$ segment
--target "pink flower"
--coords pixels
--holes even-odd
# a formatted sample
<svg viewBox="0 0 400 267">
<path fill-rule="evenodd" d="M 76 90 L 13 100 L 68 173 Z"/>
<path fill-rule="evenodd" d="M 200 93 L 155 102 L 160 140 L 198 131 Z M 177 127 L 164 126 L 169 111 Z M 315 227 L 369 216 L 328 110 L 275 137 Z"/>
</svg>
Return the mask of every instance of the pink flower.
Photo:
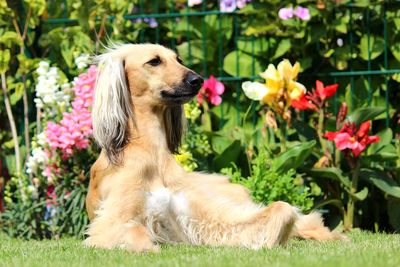
<svg viewBox="0 0 400 267">
<path fill-rule="evenodd" d="M 207 100 L 207 101 L 216 106 L 220 105 L 222 101 L 222 99 L 220 95 L 222 95 L 225 89 L 224 84 L 216 79 L 213 75 L 211 75 L 208 80 L 204 81 L 203 87 L 202 88 L 197 96 L 198 102 L 200 104 L 202 104 L 203 98 L 204 96 Z"/>
<path fill-rule="evenodd" d="M 372 143 L 379 142 L 380 138 L 377 136 L 369 136 L 368 133 L 371 125 L 370 121 L 366 121 L 360 125 L 359 129 L 357 129 L 355 123 L 346 123 L 342 129 L 337 132 L 329 132 L 325 133 L 324 137 L 331 141 L 334 141 L 337 148 L 342 151 L 351 150 L 354 156 L 357 157 L 365 150 L 368 145 Z"/>
<path fill-rule="evenodd" d="M 237 7 L 240 9 L 244 8 L 247 4 L 248 3 L 252 1 L 250 0 L 237 0 L 236 3 Z"/>
<path fill-rule="evenodd" d="M 229 13 L 235 11 L 236 7 L 236 0 L 221 0 L 220 3 L 220 11 L 223 12 L 227 12 Z"/>
<path fill-rule="evenodd" d="M 76 80 L 74 89 L 75 97 L 71 105 L 72 107 L 72 111 L 63 113 L 63 117 L 59 123 L 48 122 L 46 129 L 46 136 L 50 147 L 54 150 L 60 149 L 62 154 L 61 156 L 64 161 L 73 155 L 75 149 L 84 149 L 89 146 L 89 142 L 88 138 L 92 132 L 91 114 L 89 108 L 92 104 L 93 100 L 93 93 L 96 80 L 97 70 L 96 66 L 91 66 L 86 73 L 81 74 Z M 50 170 L 45 170 L 48 175 Z"/>
<path fill-rule="evenodd" d="M 279 18 L 281 18 L 283 20 L 287 20 L 293 17 L 293 8 L 291 7 L 287 8 L 281 8 L 278 13 Z"/>
<path fill-rule="evenodd" d="M 311 16 L 308 8 L 303 8 L 305 7 L 298 6 L 294 11 L 294 15 L 301 19 L 302 20 L 306 20 L 304 21 L 310 20 Z"/>
</svg>

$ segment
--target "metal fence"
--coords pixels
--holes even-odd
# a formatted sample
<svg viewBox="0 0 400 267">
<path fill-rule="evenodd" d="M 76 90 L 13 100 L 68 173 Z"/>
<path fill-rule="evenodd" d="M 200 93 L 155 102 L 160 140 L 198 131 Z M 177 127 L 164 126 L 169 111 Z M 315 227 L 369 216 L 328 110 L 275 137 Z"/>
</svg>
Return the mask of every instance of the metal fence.
<svg viewBox="0 0 400 267">
<path fill-rule="evenodd" d="M 186 46 L 188 58 L 186 64 L 206 77 L 210 74 L 210 65 L 215 70 L 214 74 L 220 80 L 226 82 L 233 91 L 233 95 L 236 100 L 236 108 L 239 112 L 243 108 L 240 103 L 240 85 L 242 80 L 259 78 L 256 69 L 256 59 L 254 52 L 258 45 L 259 38 L 242 35 L 240 24 L 244 22 L 241 13 L 237 11 L 227 13 L 216 10 L 209 10 L 205 0 L 195 11 L 188 7 L 178 9 L 174 1 L 154 1 L 150 4 L 140 0 L 134 13 L 124 16 L 125 20 L 134 21 L 148 19 L 156 19 L 159 24 L 167 25 L 168 30 L 157 27 L 153 29 L 148 28 L 141 30 L 136 38 L 136 42 L 141 42 L 161 43 L 175 49 L 184 42 L 188 42 Z M 400 1 L 378 1 L 370 7 L 364 8 L 362 17 L 355 22 L 352 13 L 356 8 L 359 12 L 360 8 L 351 4 L 338 7 L 338 11 L 345 9 L 350 13 L 350 19 L 348 23 L 348 31 L 344 38 L 351 48 L 348 52 L 350 60 L 346 69 L 341 71 L 333 68 L 321 70 L 313 67 L 300 75 L 300 80 L 311 87 L 311 80 L 317 78 L 348 85 L 351 95 L 351 103 L 356 99 L 357 89 L 356 80 L 361 77 L 365 79 L 368 92 L 365 100 L 370 106 L 377 81 L 382 87 L 381 94 L 384 94 L 386 111 L 386 127 L 391 125 L 390 119 L 395 109 L 400 109 L 395 101 L 400 101 L 398 93 L 400 88 L 398 83 L 391 81 L 391 75 L 400 74 L 400 66 L 389 66 L 389 31 L 387 7 L 400 6 Z M 241 71 L 241 57 L 238 47 L 239 38 L 247 38 L 251 45 L 247 52 L 253 56 L 249 77 L 243 77 L 239 75 Z M 356 40 L 360 39 L 360 34 L 367 34 L 368 60 L 362 65 L 353 63 L 353 55 L 357 48 Z M 236 52 L 236 75 L 230 75 L 225 72 L 223 66 L 224 57 L 232 50 Z M 78 24 L 78 20 L 66 18 L 49 18 L 44 22 L 51 27 L 55 27 L 61 24 L 68 26 Z M 193 39 L 193 32 L 188 29 L 193 21 L 199 22 L 202 37 L 201 44 L 194 45 L 189 40 Z M 372 59 L 374 43 L 377 37 L 382 38 L 384 50 L 377 65 Z M 217 34 L 210 39 L 206 39 L 208 28 L 206 21 L 211 16 L 216 16 Z M 232 35 L 228 41 L 223 37 L 226 30 L 221 22 L 227 17 L 231 18 L 232 22 L 231 27 Z M 204 60 L 199 63 L 195 63 L 196 59 L 195 53 L 202 53 L 202 58 L 209 59 L 210 43 L 215 54 L 211 60 Z M 333 105 L 336 112 L 338 107 L 338 102 L 336 98 Z M 112 24 L 115 17 L 110 16 L 106 19 Z M 265 68 L 268 63 L 269 55 L 265 54 Z M 315 51 L 319 51 L 321 43 L 316 43 Z M 374 37 L 371 37 L 371 29 L 374 29 Z M 267 42 L 269 37 L 267 33 L 264 37 Z M 380 28 L 378 37 L 376 28 Z M 372 25 L 372 14 L 375 18 Z M 68 14 L 68 10 L 64 10 L 64 14 Z M 252 20 L 251 16 L 245 18 Z M 336 60 L 334 52 L 332 57 Z M 219 112 L 223 113 L 222 107 Z M 375 10 L 374 6 L 380 8 Z M 227 50 L 228 45 L 231 50 Z M 325 60 L 321 56 L 321 61 Z"/>
</svg>

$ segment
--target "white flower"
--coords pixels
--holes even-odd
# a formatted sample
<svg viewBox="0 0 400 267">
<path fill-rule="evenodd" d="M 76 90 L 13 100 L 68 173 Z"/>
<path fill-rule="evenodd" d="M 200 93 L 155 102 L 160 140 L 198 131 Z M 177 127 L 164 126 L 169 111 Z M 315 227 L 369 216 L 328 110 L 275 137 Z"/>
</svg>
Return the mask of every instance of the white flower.
<svg viewBox="0 0 400 267">
<path fill-rule="evenodd" d="M 66 90 L 66 86 L 60 87 L 60 78 L 59 71 L 57 67 L 50 67 L 49 63 L 43 61 L 39 63 L 39 67 L 36 71 L 39 75 L 37 79 L 36 89 L 36 98 L 33 100 L 36 104 L 37 108 L 42 108 L 45 113 L 50 114 L 57 114 L 57 106 L 64 108 L 69 105 L 70 97 L 70 90 Z"/>
<path fill-rule="evenodd" d="M 46 154 L 44 150 L 40 148 L 34 148 L 32 151 L 32 153 L 27 163 L 27 168 L 26 172 L 29 173 L 37 173 L 39 168 L 43 169 L 45 164 L 46 162 L 47 164 L 47 158 Z"/>
<path fill-rule="evenodd" d="M 47 138 L 45 132 L 41 132 L 41 133 L 37 135 L 37 142 L 39 146 L 44 147 L 47 143 L 46 139 L 47 141 Z"/>
<path fill-rule="evenodd" d="M 195 5 L 198 5 L 202 3 L 202 0 L 188 0 L 188 6 L 191 7 Z"/>
<path fill-rule="evenodd" d="M 37 108 L 43 108 L 44 105 L 41 99 L 37 98 L 35 98 L 34 101 L 36 105 Z"/>
<path fill-rule="evenodd" d="M 339 38 L 337 40 L 337 45 L 340 47 L 344 46 L 343 45 L 343 39 Z"/>
<path fill-rule="evenodd" d="M 27 189 L 30 194 L 31 192 L 31 195 L 33 199 L 37 199 L 38 197 L 38 193 L 37 188 L 33 185 L 29 185 Z"/>
<path fill-rule="evenodd" d="M 41 61 L 40 63 L 39 61 L 39 67 L 42 68 L 48 69 L 50 65 L 49 64 L 49 63 L 45 61 Z"/>
<path fill-rule="evenodd" d="M 74 62 L 75 62 L 76 65 L 79 70 L 86 68 L 90 63 L 90 56 L 87 54 L 81 54 L 79 57 L 75 58 Z"/>
<path fill-rule="evenodd" d="M 39 75 L 43 75 L 46 74 L 49 68 L 49 63 L 44 61 L 40 61 L 42 62 L 39 62 L 39 66 L 37 70 L 36 71 Z"/>
<path fill-rule="evenodd" d="M 256 82 L 253 82 L 247 81 L 243 83 L 242 84 L 242 88 L 244 92 L 247 97 L 253 100 L 259 101 L 263 99 L 263 98 L 268 92 L 268 91 L 267 87 L 260 83 Z"/>
</svg>

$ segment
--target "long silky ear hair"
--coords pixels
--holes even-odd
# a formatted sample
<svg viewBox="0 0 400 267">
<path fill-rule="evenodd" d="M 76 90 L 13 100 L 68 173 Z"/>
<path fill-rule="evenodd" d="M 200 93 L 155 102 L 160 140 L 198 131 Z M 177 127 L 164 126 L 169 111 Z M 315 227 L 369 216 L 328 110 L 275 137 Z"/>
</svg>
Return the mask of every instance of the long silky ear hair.
<svg viewBox="0 0 400 267">
<path fill-rule="evenodd" d="M 178 149 L 181 143 L 186 124 L 184 123 L 186 122 L 183 111 L 183 107 L 180 105 L 178 106 L 167 107 L 164 113 L 164 119 L 163 117 L 165 131 L 166 135 L 167 146 L 171 153 L 178 153 Z"/>
<path fill-rule="evenodd" d="M 116 54 L 118 48 L 114 48 L 96 58 L 99 66 L 99 71 L 96 82 L 93 109 L 92 108 L 93 131 L 94 137 L 101 148 L 105 150 L 107 157 L 111 164 L 118 165 L 122 163 L 120 153 L 129 140 L 128 122 L 132 117 L 131 97 L 125 74 L 124 59 Z"/>
</svg>

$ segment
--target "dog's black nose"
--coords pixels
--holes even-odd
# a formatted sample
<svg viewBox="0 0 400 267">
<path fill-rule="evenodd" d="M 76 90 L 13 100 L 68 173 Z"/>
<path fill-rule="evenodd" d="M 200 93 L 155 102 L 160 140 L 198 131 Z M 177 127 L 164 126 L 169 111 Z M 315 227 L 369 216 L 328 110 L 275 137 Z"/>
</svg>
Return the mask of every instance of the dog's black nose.
<svg viewBox="0 0 400 267">
<path fill-rule="evenodd" d="M 192 87 L 199 90 L 203 83 L 203 78 L 198 75 L 192 72 L 187 73 L 186 82 Z"/>
</svg>

